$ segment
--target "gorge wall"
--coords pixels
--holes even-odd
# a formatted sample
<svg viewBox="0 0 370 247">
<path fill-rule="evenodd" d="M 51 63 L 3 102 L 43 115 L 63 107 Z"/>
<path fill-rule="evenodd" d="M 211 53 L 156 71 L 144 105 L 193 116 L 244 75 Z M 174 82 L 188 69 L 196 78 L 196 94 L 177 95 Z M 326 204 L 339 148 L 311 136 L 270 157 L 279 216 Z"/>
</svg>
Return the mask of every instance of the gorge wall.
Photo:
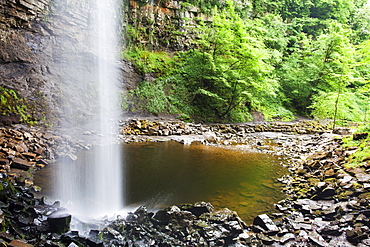
<svg viewBox="0 0 370 247">
<path fill-rule="evenodd" d="M 79 74 L 89 74 L 90 65 L 94 60 L 94 53 L 86 44 L 88 38 L 87 25 L 91 12 L 89 8 L 89 1 L 68 0 L 64 1 L 56 0 L 0 0 L 0 86 L 17 92 L 20 98 L 25 98 L 31 115 L 41 123 L 45 122 L 55 125 L 56 118 L 62 111 L 60 101 L 64 95 L 60 92 L 61 84 L 66 83 L 81 85 L 80 90 L 85 90 L 82 82 L 90 79 L 72 75 L 65 75 L 65 67 L 71 66 L 82 61 L 84 73 L 75 71 Z M 126 61 L 121 61 L 116 65 L 122 76 L 123 89 L 134 87 L 137 82 L 141 80 L 141 76 L 137 74 L 131 64 Z M 0 121 L 7 124 L 16 123 L 17 119 L 9 121 L 8 116 L 1 116 Z M 85 100 L 75 98 L 74 100 Z"/>
<path fill-rule="evenodd" d="M 127 16 L 125 28 L 131 35 L 132 40 L 130 41 L 144 46 L 151 50 L 172 51 L 187 50 L 193 46 L 193 39 L 195 35 L 194 28 L 199 20 L 209 21 L 209 17 L 201 12 L 198 7 L 186 4 L 182 1 L 167 1 L 155 0 L 150 2 L 146 2 L 141 0 L 130 0 L 125 9 L 126 11 L 125 16 Z"/>
<path fill-rule="evenodd" d="M 76 90 L 85 90 L 83 82 L 90 79 L 79 75 L 84 74 L 93 74 L 90 66 L 94 59 L 94 53 L 86 42 L 88 38 L 88 24 L 92 13 L 87 0 L 0 0 L 0 86 L 15 90 L 21 98 L 25 98 L 29 106 L 30 114 L 41 123 L 46 122 L 56 124 L 55 120 L 63 111 L 60 106 L 61 100 L 64 96 L 60 89 L 62 84 L 79 85 Z M 210 21 L 208 16 L 202 12 L 199 8 L 181 1 L 165 1 L 155 0 L 150 2 L 141 0 L 123 1 L 123 13 L 122 32 L 124 37 L 121 49 L 126 49 L 133 42 L 144 45 L 147 49 L 166 51 L 170 52 L 189 49 L 194 45 L 192 41 L 195 36 L 194 27 L 199 20 Z M 123 90 L 134 89 L 138 82 L 144 80 L 145 76 L 135 72 L 135 68 L 127 61 L 122 60 L 116 65 L 122 76 Z M 71 74 L 63 74 L 66 67 L 73 67 L 75 63 L 83 64 L 82 69 L 84 73 L 77 71 Z M 4 122 L 4 116 L 0 116 L 0 122 Z M 89 100 L 75 98 L 72 100 Z M 84 112 L 89 109 L 80 109 Z M 67 78 L 64 82 L 61 78 Z"/>
<path fill-rule="evenodd" d="M 51 31 L 44 19 L 49 9 L 48 0 L 0 0 L 0 85 L 7 88 L 13 89 L 23 97 L 27 98 L 33 104 L 33 112 L 38 118 L 42 118 L 53 105 L 48 103 L 53 102 L 55 82 L 52 78 L 52 67 L 50 63 L 52 62 L 52 45 L 55 41 Z"/>
</svg>

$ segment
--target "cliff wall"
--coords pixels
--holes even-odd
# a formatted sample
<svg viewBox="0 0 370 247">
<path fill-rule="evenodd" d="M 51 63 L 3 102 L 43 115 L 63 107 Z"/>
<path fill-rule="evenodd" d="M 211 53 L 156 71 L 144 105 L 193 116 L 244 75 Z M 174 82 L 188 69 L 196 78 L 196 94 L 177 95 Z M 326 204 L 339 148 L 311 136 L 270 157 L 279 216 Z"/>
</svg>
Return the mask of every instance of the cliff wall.
<svg viewBox="0 0 370 247">
<path fill-rule="evenodd" d="M 31 115 L 36 119 L 41 120 L 46 119 L 50 122 L 54 122 L 63 110 L 60 103 L 64 96 L 60 90 L 62 84 L 67 82 L 63 78 L 68 78 L 68 83 L 80 85 L 89 78 L 78 76 L 82 74 L 92 74 L 90 63 L 94 60 L 94 53 L 86 42 L 88 38 L 88 25 L 92 13 L 87 0 L 0 0 L 0 86 L 15 90 L 20 96 L 25 98 L 30 106 Z M 130 32 L 136 35 L 130 35 L 136 39 L 123 39 L 123 49 L 133 42 L 145 45 L 148 49 L 172 51 L 186 50 L 192 47 L 194 35 L 194 26 L 199 19 L 208 20 L 206 15 L 202 14 L 198 8 L 184 4 L 180 1 L 165 1 L 155 0 L 151 2 L 144 2 L 140 0 L 124 1 L 123 13 L 124 19 L 122 25 L 123 33 Z M 142 75 L 137 74 L 131 63 L 121 60 L 118 65 L 122 78 L 123 89 L 133 89 L 139 81 L 143 80 Z M 66 66 L 72 66 L 77 63 L 82 65 L 83 73 L 76 71 L 76 75 L 71 74 L 66 76 L 64 70 Z M 84 90 L 83 87 L 77 90 Z"/>
<path fill-rule="evenodd" d="M 127 7 L 125 9 L 126 22 L 125 22 L 127 30 L 131 35 L 132 40 L 127 40 L 137 44 L 141 44 L 151 50 L 174 51 L 185 50 L 189 49 L 194 45 L 193 42 L 196 33 L 193 29 L 198 21 L 210 21 L 210 17 L 203 13 L 201 11 L 198 7 L 187 4 L 183 1 L 170 0 L 166 1 L 158 0 L 154 0 L 149 2 L 145 2 L 138 0 L 130 0 Z"/>
<path fill-rule="evenodd" d="M 50 62 L 52 55 L 52 45 L 55 40 L 49 29 L 47 24 L 44 20 L 47 16 L 49 8 L 48 0 L 0 0 L 0 85 L 7 88 L 13 89 L 32 103 L 33 107 L 32 111 L 35 117 L 42 118 L 48 110 L 49 106 L 47 103 L 54 94 L 52 89 L 54 88 L 51 69 Z"/>
<path fill-rule="evenodd" d="M 45 119 L 54 125 L 58 124 L 55 120 L 63 111 L 60 104 L 64 96 L 59 88 L 66 87 L 65 83 L 80 85 L 79 90 L 83 90 L 83 82 L 90 79 L 79 75 L 92 73 L 91 69 L 95 54 L 87 44 L 88 34 L 88 24 L 93 13 L 89 6 L 89 1 L 83 0 L 0 0 L 0 86 L 14 90 L 28 102 L 31 115 L 42 123 Z M 133 88 L 141 78 L 135 71 L 131 64 L 126 61 L 119 61 L 117 66 L 122 76 L 122 89 Z M 78 63 L 81 71 L 74 71 L 75 74 L 67 74 L 65 67 L 72 67 Z M 9 124 L 8 119 L 0 115 L 0 121 Z M 82 99 L 75 98 L 71 100 L 77 101 Z M 12 121 L 16 124 L 17 120 Z"/>
</svg>

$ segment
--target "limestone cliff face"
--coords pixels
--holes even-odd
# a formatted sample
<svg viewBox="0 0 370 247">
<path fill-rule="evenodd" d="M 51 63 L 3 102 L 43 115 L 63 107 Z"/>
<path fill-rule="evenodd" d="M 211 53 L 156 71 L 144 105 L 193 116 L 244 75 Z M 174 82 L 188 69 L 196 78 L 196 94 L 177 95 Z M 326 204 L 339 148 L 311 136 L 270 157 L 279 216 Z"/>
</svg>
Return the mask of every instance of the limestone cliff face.
<svg viewBox="0 0 370 247">
<path fill-rule="evenodd" d="M 165 1 L 159 0 L 148 1 L 138 0 L 130 0 L 125 14 L 126 18 L 126 28 L 130 31 L 135 33 L 136 38 L 133 42 L 141 43 L 154 50 L 163 50 L 172 51 L 187 50 L 193 46 L 193 40 L 195 36 L 194 29 L 197 20 L 210 21 L 210 17 L 200 11 L 198 7 L 185 4 L 182 0 L 169 0 Z"/>
<path fill-rule="evenodd" d="M 91 63 L 95 59 L 94 51 L 87 45 L 88 33 L 88 24 L 94 12 L 90 9 L 88 0 L 0 0 L 0 85 L 15 90 L 31 104 L 32 115 L 39 120 L 45 118 L 52 122 L 63 110 L 60 103 L 64 96 L 59 88 L 65 83 L 70 83 L 74 85 L 82 85 L 76 90 L 84 90 L 82 83 L 90 78 L 79 76 L 82 74 L 93 75 Z M 143 0 L 124 1 L 124 19 L 122 26 L 123 30 L 136 32 L 137 40 L 123 40 L 123 50 L 129 42 L 139 42 L 154 50 L 178 51 L 191 48 L 194 36 L 193 29 L 196 19 L 201 18 L 207 21 L 207 16 L 202 14 L 196 7 L 189 7 L 178 0 L 143 2 Z M 130 63 L 122 60 L 118 64 L 122 78 L 123 89 L 133 89 L 137 83 L 143 79 L 142 75 L 137 74 Z M 64 70 L 67 65 L 73 68 L 74 64 L 84 65 L 74 74 L 65 74 Z"/>
<path fill-rule="evenodd" d="M 53 83 L 50 79 L 51 74 L 48 60 L 50 60 L 52 53 L 52 44 L 54 40 L 47 27 L 47 23 L 42 19 L 46 17 L 48 9 L 48 0 L 0 0 L 0 85 L 13 89 L 19 93 L 22 97 L 26 97 L 32 104 L 34 113 L 39 119 L 45 114 L 48 108 L 47 102 L 53 97 L 52 88 L 54 87 Z"/>
<path fill-rule="evenodd" d="M 7 27 L 12 27 L 16 28 L 25 27 L 30 27 L 31 29 L 30 23 L 36 19 L 42 18 L 44 14 L 48 7 L 49 1 L 47 0 L 0 0 L 0 8 L 1 12 L 0 19 L 0 25 L 2 28 Z"/>
<path fill-rule="evenodd" d="M 60 91 L 61 85 L 67 81 L 76 84 L 80 84 L 89 78 L 74 77 L 69 74 L 70 79 L 66 80 L 63 69 L 67 65 L 72 67 L 74 62 L 84 63 L 83 69 L 88 73 L 91 69 L 89 65 L 93 60 L 94 54 L 86 44 L 86 39 L 88 39 L 87 24 L 92 13 L 89 8 L 88 1 L 84 0 L 0 0 L 0 85 L 14 90 L 19 93 L 21 97 L 25 97 L 32 106 L 33 116 L 38 119 L 46 118 L 52 121 L 63 111 L 60 104 L 63 96 Z M 137 82 L 141 80 L 140 76 L 136 74 L 129 62 L 121 61 L 119 65 L 122 76 L 123 87 L 134 87 Z"/>
</svg>

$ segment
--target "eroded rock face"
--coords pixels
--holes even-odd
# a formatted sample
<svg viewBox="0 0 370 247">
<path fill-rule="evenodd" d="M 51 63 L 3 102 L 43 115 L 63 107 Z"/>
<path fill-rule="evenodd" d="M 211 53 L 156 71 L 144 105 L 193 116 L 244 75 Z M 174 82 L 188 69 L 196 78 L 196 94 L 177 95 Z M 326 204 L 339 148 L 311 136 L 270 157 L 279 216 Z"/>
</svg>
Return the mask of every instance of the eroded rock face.
<svg viewBox="0 0 370 247">
<path fill-rule="evenodd" d="M 27 26 L 34 20 L 41 17 L 43 12 L 47 7 L 49 1 L 45 0 L 1 0 L 0 3 L 1 14 L 0 17 L 0 24 L 3 28 L 4 26 L 11 27 L 22 27 Z"/>
<path fill-rule="evenodd" d="M 195 7 L 187 8 L 182 5 L 180 1 L 157 1 L 157 0 L 149 2 L 131 0 L 126 13 L 129 17 L 128 20 L 128 24 L 137 28 L 142 28 L 146 30 L 145 32 L 140 32 L 137 42 L 144 44 L 153 48 L 153 50 L 163 50 L 172 51 L 187 50 L 193 46 L 194 31 L 189 28 L 194 26 L 196 16 L 206 20 L 208 17 L 202 14 L 199 8 Z"/>
<path fill-rule="evenodd" d="M 68 83 L 79 86 L 78 90 L 84 90 L 85 82 L 92 79 L 85 75 L 95 76 L 92 64 L 97 59 L 87 44 L 88 36 L 88 24 L 92 14 L 89 5 L 89 1 L 82 1 L 74 0 L 70 1 L 36 0 L 0 0 L 0 86 L 15 90 L 21 98 L 26 98 L 30 107 L 31 115 L 38 120 L 45 119 L 52 123 L 56 116 L 62 114 L 61 101 L 64 96 L 60 89 L 64 87 L 68 87 Z M 122 78 L 122 90 L 133 89 L 141 78 L 130 63 L 126 61 L 119 61 L 116 66 Z M 78 63 L 79 72 L 74 74 L 65 67 L 73 68 Z M 4 124 L 16 124 L 19 118 L 10 119 Z M 74 97 L 75 101 L 86 100 Z"/>
<path fill-rule="evenodd" d="M 44 0 L 25 0 L 21 1 L 17 0 L 0 0 L 0 37 L 0 85 L 14 90 L 19 93 L 20 97 L 26 97 L 32 106 L 31 108 L 34 116 L 41 119 L 52 104 L 48 104 L 53 96 L 52 92 L 55 85 L 55 81 L 51 79 L 50 64 L 52 52 L 52 45 L 54 41 L 47 28 L 48 24 L 44 21 L 49 10 L 48 1 Z"/>
</svg>

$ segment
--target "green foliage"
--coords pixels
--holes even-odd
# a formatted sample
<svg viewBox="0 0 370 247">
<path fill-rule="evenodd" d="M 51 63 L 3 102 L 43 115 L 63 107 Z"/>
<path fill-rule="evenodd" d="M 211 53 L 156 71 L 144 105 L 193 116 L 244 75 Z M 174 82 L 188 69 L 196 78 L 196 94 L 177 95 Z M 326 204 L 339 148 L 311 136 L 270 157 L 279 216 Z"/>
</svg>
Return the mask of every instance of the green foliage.
<svg viewBox="0 0 370 247">
<path fill-rule="evenodd" d="M 263 114 L 264 114 L 266 122 L 267 121 L 275 121 L 273 120 L 289 121 L 294 120 L 295 118 L 294 114 L 289 110 L 280 105 L 274 104 L 269 107 L 264 107 L 264 109 L 261 109 Z"/>
<path fill-rule="evenodd" d="M 161 51 L 155 52 L 157 51 L 150 51 L 136 47 L 132 47 L 134 48 L 128 50 L 122 54 L 123 57 L 133 62 L 137 69 L 142 73 L 155 73 L 159 76 L 164 75 L 170 71 L 173 66 L 174 61 L 172 57 L 168 53 Z"/>
<path fill-rule="evenodd" d="M 364 42 L 362 42 L 359 46 L 358 44 L 357 57 L 358 63 L 356 68 L 358 72 L 363 79 L 362 83 L 359 86 L 359 91 L 368 95 L 370 94 L 370 39 Z"/>
<path fill-rule="evenodd" d="M 369 30 L 370 24 L 369 5 L 365 1 L 343 0 L 284 0 L 272 1 L 251 0 L 251 6 L 245 1 L 240 1 L 234 5 L 233 1 L 197 0 L 181 1 L 182 6 L 189 9 L 195 7 L 212 16 L 205 24 L 201 17 L 197 18 L 197 25 L 193 31 L 198 35 L 193 49 L 173 54 L 162 52 L 151 52 L 134 46 L 155 33 L 138 27 L 128 27 L 130 48 L 123 56 L 132 61 L 141 73 L 151 73 L 157 76 L 156 82 L 143 82 L 133 93 L 149 111 L 157 114 L 161 112 L 177 112 L 185 119 L 194 118 L 212 121 L 244 121 L 250 119 L 249 111 L 262 111 L 267 120 L 292 120 L 295 114 L 304 114 L 320 118 L 336 118 L 354 121 L 366 120 L 369 114 L 370 78 L 370 52 Z M 172 34 L 181 35 L 173 29 Z"/>
<path fill-rule="evenodd" d="M 339 100 L 337 92 L 330 92 L 328 93 L 322 92 L 314 97 L 313 104 L 309 107 L 313 109 L 312 113 L 316 118 L 321 119 L 334 119 L 336 113 L 338 117 L 336 118 L 343 120 L 355 121 L 356 122 L 364 120 L 364 110 L 365 103 L 362 98 L 355 94 L 350 92 L 344 92 L 339 94 Z M 335 104 L 338 99 L 337 114 L 335 111 Z"/>
<path fill-rule="evenodd" d="M 163 112 L 164 112 L 168 109 L 168 105 L 169 103 L 165 94 L 164 85 L 165 84 L 159 83 L 154 83 L 143 81 L 136 90 L 135 93 L 144 103 L 142 104 L 146 106 L 146 110 L 150 112 L 150 113 L 157 114 Z"/>
<path fill-rule="evenodd" d="M 365 41 L 369 39 L 370 37 L 370 3 L 368 2 L 365 4 L 361 5 L 357 7 L 357 10 L 353 15 L 352 21 L 350 23 L 351 26 L 354 31 L 351 38 L 352 38 L 355 43 L 360 43 Z"/>
<path fill-rule="evenodd" d="M 178 85 L 184 85 L 187 89 L 188 99 L 193 106 L 194 113 L 201 116 L 206 116 L 223 120 L 242 121 L 247 115 L 242 113 L 252 109 L 255 110 L 259 108 L 261 103 L 259 100 L 264 94 L 273 94 L 276 89 L 274 84 L 275 82 L 269 75 L 272 68 L 264 61 L 269 59 L 269 51 L 265 48 L 260 35 L 266 31 L 259 27 L 259 23 L 251 21 L 250 23 L 244 22 L 235 12 L 231 2 L 227 2 L 227 8 L 222 12 L 215 9 L 213 18 L 213 22 L 211 27 L 205 24 L 199 26 L 198 31 L 200 35 L 198 42 L 199 49 L 186 52 L 180 54 L 179 75 L 175 83 Z"/>
<path fill-rule="evenodd" d="M 29 111 L 26 100 L 22 98 L 19 98 L 18 94 L 13 90 L 11 89 L 5 88 L 0 86 L 0 111 L 2 115 L 5 115 L 14 114 L 19 116 L 21 121 L 22 122 L 30 124 L 34 124 L 36 123 L 29 114 L 28 111 Z"/>
<path fill-rule="evenodd" d="M 343 146 L 346 147 L 354 147 L 354 146 L 358 148 L 356 152 L 351 155 L 347 160 L 347 166 L 355 166 L 363 164 L 365 161 L 370 159 L 370 134 L 369 134 L 366 139 L 355 140 L 354 141 L 352 137 L 348 137 L 343 139 L 344 143 Z M 355 131 L 355 133 L 370 133 L 370 125 L 368 124 L 361 124 Z"/>
<path fill-rule="evenodd" d="M 362 124 L 356 129 L 355 133 L 370 133 L 370 124 L 368 123 L 364 123 L 366 124 Z"/>
<path fill-rule="evenodd" d="M 296 107 L 300 112 L 304 112 L 311 103 L 313 97 L 318 91 L 329 92 L 336 92 L 349 86 L 353 86 L 356 82 L 361 81 L 361 76 L 353 69 L 356 65 L 355 51 L 346 34 L 350 31 L 344 28 L 338 23 L 332 23 L 331 28 L 317 38 L 317 40 L 310 40 L 307 36 L 303 35 L 299 39 L 300 46 L 292 49 L 291 53 L 282 65 L 277 71 L 277 76 L 281 78 L 282 91 L 290 101 L 291 105 Z"/>
<path fill-rule="evenodd" d="M 180 2 L 182 6 L 186 7 L 187 9 L 191 9 L 195 7 L 199 8 L 202 13 L 209 14 L 209 15 L 213 14 L 213 13 L 215 7 L 219 9 L 221 9 L 227 6 L 227 1 L 211 0 L 184 0 Z M 236 10 L 239 14 L 243 16 L 247 14 L 251 9 L 252 7 L 249 1 L 244 0 L 240 0 L 236 5 Z"/>
</svg>

